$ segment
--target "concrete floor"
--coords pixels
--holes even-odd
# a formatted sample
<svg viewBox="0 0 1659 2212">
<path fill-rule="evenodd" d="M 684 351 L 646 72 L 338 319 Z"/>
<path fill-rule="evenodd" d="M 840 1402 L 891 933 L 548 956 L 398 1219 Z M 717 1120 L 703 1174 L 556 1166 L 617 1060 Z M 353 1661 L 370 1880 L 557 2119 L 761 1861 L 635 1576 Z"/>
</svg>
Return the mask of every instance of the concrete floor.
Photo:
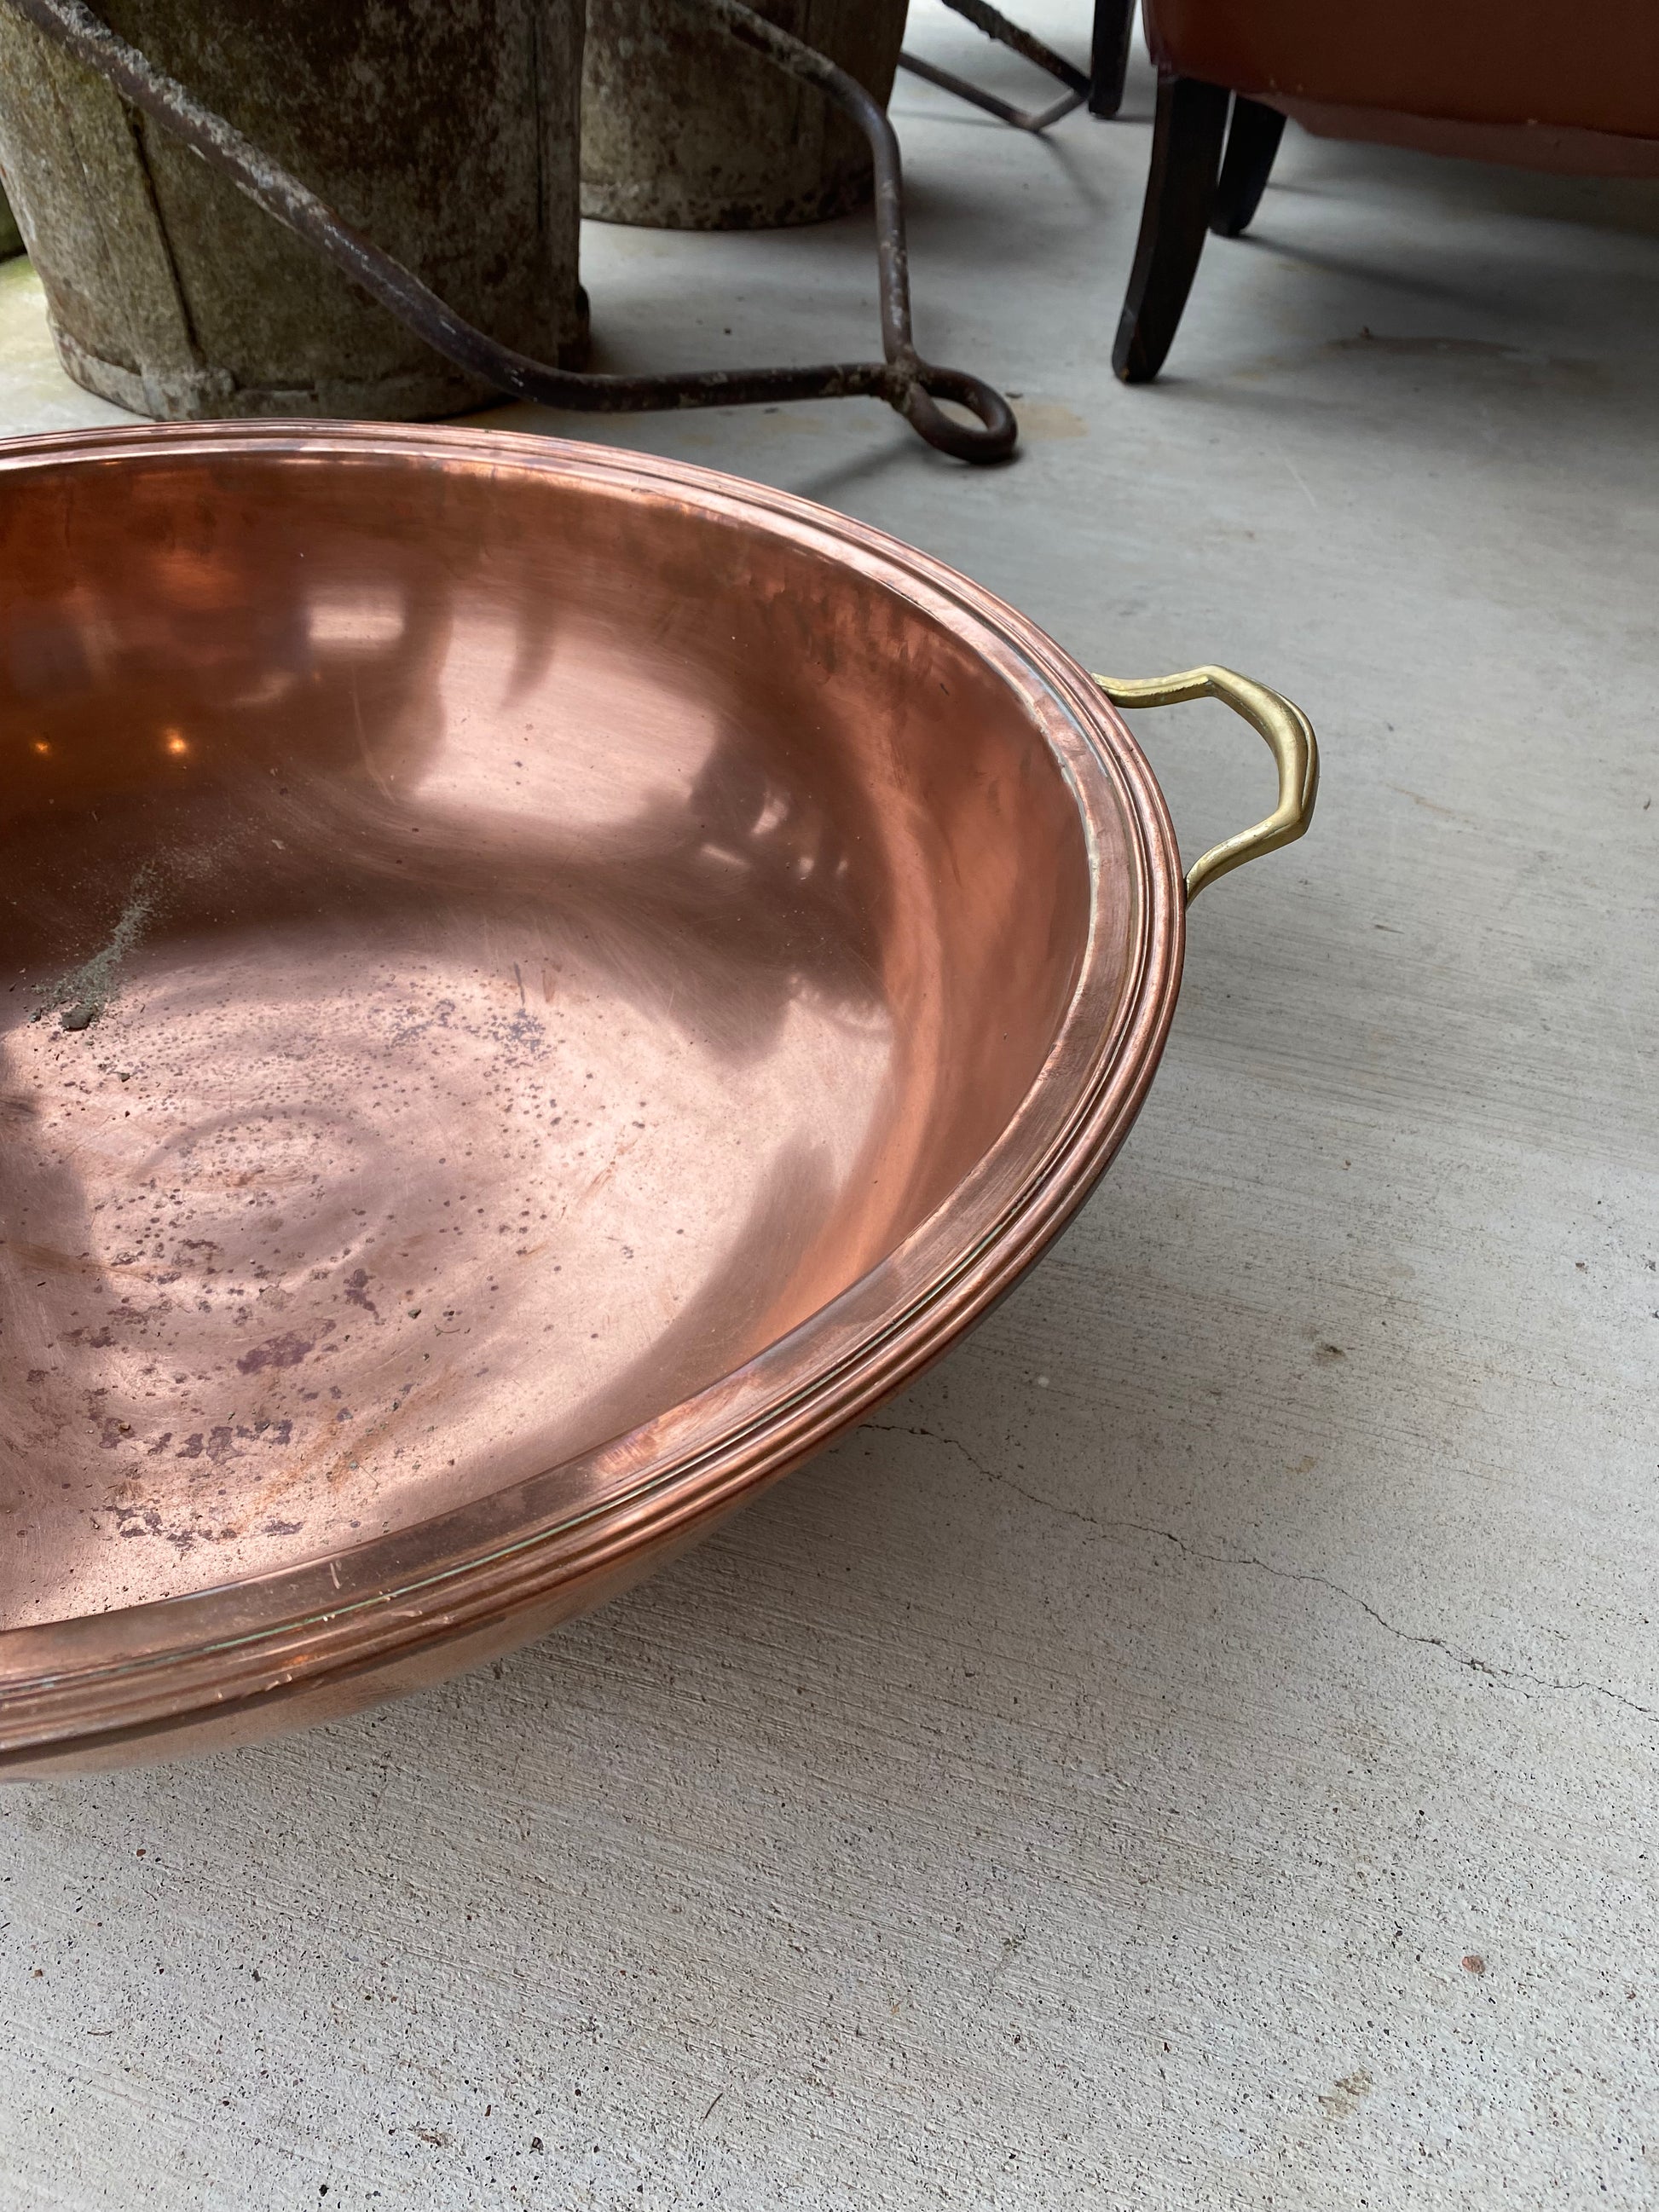
<svg viewBox="0 0 1659 2212">
<path fill-rule="evenodd" d="M 870 404 L 632 422 L 611 435 L 762 477 L 889 526 L 1007 594 L 1093 665 L 1143 674 L 1214 657 L 1278 683 L 1310 708 L 1327 749 L 1322 814 L 1307 842 L 1215 889 L 1195 911 L 1184 995 L 1162 1075 L 1129 1146 L 1083 1218 L 1017 1296 L 920 1387 L 653 1584 L 501 1667 L 342 1726 L 206 1764 L 15 1791 L 0 1799 L 0 2205 L 87 2209 L 348 2206 L 1211 2208 L 1646 2207 L 1659 2200 L 1658 1650 L 1659 764 L 1653 668 L 1659 563 L 1659 189 L 1547 179 L 1291 137 L 1251 240 L 1212 245 L 1164 382 L 1126 392 L 1107 367 L 1146 161 L 1152 83 L 1142 59 L 1119 125 L 1075 118 L 1036 143 L 902 82 L 921 343 L 1023 393 L 1024 457 L 1000 475 L 943 464 Z M 871 345 L 872 273 L 860 222 L 785 239 L 592 234 L 586 272 L 611 364 L 823 356 Z M 1219 708 L 1190 708 L 1143 726 L 1189 852 L 1263 810 L 1267 763 Z M 0 274 L 0 418 L 17 429 L 111 418 L 52 367 L 32 279 Z M 914 41 L 1013 88 L 1035 83 L 928 2 Z M 1027 3 L 1021 14 L 1063 36 L 1086 11 Z"/>
</svg>

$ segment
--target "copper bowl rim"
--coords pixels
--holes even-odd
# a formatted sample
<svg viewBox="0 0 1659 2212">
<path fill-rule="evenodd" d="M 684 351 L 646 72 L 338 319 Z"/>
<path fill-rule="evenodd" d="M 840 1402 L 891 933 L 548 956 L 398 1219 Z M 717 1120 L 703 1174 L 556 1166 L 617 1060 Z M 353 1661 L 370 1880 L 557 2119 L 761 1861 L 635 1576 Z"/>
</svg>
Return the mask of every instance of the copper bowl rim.
<svg viewBox="0 0 1659 2212">
<path fill-rule="evenodd" d="M 1030 621 L 956 570 L 889 535 L 799 497 L 721 472 L 623 449 L 477 428 L 263 421 L 79 431 L 0 441 L 0 471 L 244 452 L 349 464 L 385 457 L 489 471 L 550 471 L 611 495 L 648 494 L 811 547 L 861 583 L 896 592 L 991 662 L 1024 701 L 1079 809 L 1093 882 L 1090 934 L 1061 1028 L 1036 1081 L 992 1147 L 945 1202 L 869 1273 L 744 1366 L 592 1452 L 431 1519 L 333 1554 L 166 1600 L 0 1632 L 0 1753 L 178 1724 L 297 1688 L 390 1667 L 404 1656 L 547 1602 L 561 1588 L 665 1548 L 812 1454 L 912 1379 L 1015 1283 L 1084 1200 L 1128 1132 L 1155 1073 L 1177 995 L 1185 938 L 1178 845 L 1155 775 L 1121 719 L 1079 665 Z M 1128 961 L 1101 941 L 1097 866 L 1103 840 L 1121 851 L 1134 879 Z"/>
</svg>

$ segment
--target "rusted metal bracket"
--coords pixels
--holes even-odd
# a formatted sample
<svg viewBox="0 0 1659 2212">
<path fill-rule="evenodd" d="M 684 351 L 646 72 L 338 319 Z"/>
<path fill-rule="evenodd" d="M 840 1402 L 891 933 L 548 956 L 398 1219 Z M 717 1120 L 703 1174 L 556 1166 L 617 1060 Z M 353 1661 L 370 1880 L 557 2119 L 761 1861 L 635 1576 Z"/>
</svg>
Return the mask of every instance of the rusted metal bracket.
<svg viewBox="0 0 1659 2212">
<path fill-rule="evenodd" d="M 860 396 L 879 398 L 902 415 L 929 445 L 959 459 L 981 464 L 1004 460 L 1014 451 L 1018 426 L 1004 395 L 969 372 L 931 363 L 917 351 L 913 337 L 899 148 L 890 122 L 878 103 L 848 73 L 738 0 L 683 0 L 779 67 L 816 87 L 852 117 L 866 136 L 873 159 L 883 360 L 810 367 L 617 375 L 567 371 L 504 347 L 457 314 L 410 270 L 346 224 L 325 203 L 101 21 L 82 0 L 0 0 L 111 84 L 124 100 L 179 137 L 267 213 L 302 238 L 447 360 L 507 394 L 574 411 L 617 413 Z M 968 424 L 944 411 L 939 400 L 953 401 L 978 419 Z"/>
<path fill-rule="evenodd" d="M 1068 88 L 1065 95 L 1044 109 L 1024 110 L 958 76 L 904 51 L 900 53 L 899 66 L 1015 127 L 1038 135 L 1091 98 L 1091 80 L 1042 41 L 1011 21 L 985 0 L 945 0 L 945 4 L 995 41 L 1006 46 Z"/>
</svg>

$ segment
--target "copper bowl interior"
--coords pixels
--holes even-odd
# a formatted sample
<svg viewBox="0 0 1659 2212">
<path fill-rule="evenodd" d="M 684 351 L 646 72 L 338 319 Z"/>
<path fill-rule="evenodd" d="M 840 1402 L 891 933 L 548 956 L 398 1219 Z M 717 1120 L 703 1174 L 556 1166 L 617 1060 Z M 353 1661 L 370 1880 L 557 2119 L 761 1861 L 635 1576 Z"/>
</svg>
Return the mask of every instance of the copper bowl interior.
<svg viewBox="0 0 1659 2212">
<path fill-rule="evenodd" d="M 82 441 L 8 474 L 0 523 L 0 889 L 4 920 L 0 1055 L 0 1625 L 97 1614 L 324 1558 L 465 1506 L 574 1458 L 741 1369 L 896 1254 L 984 1163 L 1060 1048 L 1086 963 L 1104 977 L 1090 1016 L 1100 1037 L 1131 992 L 1142 907 L 1125 805 L 1027 659 L 878 541 L 776 526 L 728 488 L 669 486 L 617 462 L 512 459 L 513 441 L 405 434 L 285 442 L 270 430 Z"/>
</svg>

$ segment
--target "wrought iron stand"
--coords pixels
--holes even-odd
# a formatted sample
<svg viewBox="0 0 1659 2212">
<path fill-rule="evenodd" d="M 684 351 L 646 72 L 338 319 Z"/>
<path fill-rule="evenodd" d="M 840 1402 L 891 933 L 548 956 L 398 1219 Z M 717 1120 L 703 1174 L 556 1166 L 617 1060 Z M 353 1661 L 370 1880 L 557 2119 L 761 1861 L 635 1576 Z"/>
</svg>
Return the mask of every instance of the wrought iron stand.
<svg viewBox="0 0 1659 2212">
<path fill-rule="evenodd" d="M 880 105 L 850 75 L 738 0 L 682 0 L 713 16 L 729 34 L 834 100 L 860 125 L 872 148 L 883 360 L 819 366 L 620 375 L 563 370 L 501 345 L 456 313 L 410 270 L 349 226 L 315 194 L 102 21 L 82 0 L 0 0 L 105 79 L 125 100 L 175 133 L 265 211 L 308 242 L 441 356 L 507 394 L 574 410 L 616 413 L 861 396 L 877 397 L 895 409 L 930 446 L 964 461 L 980 464 L 1005 460 L 1014 450 L 1018 427 L 1006 398 L 972 373 L 929 362 L 917 349 L 913 337 L 899 148 Z M 978 419 L 966 423 L 939 405 L 952 401 Z"/>
</svg>

